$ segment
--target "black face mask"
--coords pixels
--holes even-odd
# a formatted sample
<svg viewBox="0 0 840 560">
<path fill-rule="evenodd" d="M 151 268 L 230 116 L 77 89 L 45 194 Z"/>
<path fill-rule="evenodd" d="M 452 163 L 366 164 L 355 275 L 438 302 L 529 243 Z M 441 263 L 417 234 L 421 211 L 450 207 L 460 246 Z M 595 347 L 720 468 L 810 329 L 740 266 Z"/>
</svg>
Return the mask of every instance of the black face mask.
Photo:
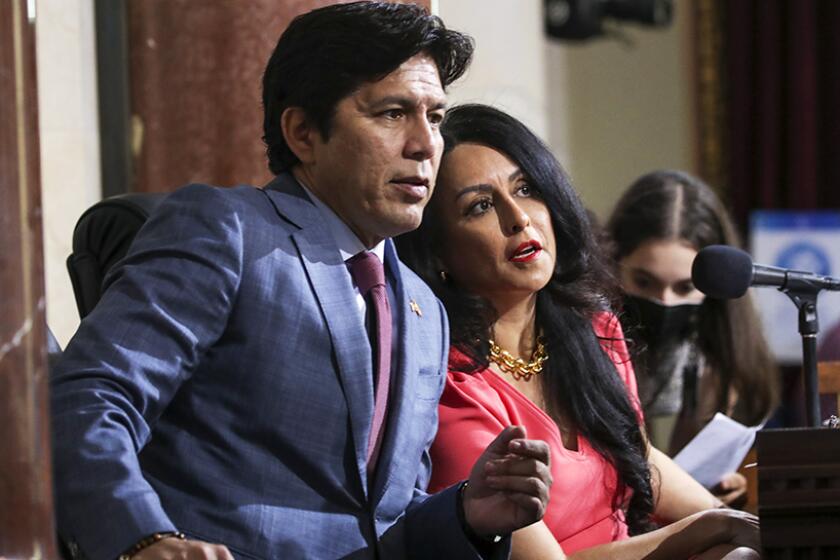
<svg viewBox="0 0 840 560">
<path fill-rule="evenodd" d="M 685 304 L 670 306 L 648 299 L 628 294 L 624 296 L 624 313 L 622 317 L 622 324 L 625 329 L 631 331 L 630 335 L 632 339 L 634 328 L 649 347 L 654 348 L 661 346 L 665 342 L 685 339 L 691 336 L 696 330 L 701 304 Z"/>
</svg>

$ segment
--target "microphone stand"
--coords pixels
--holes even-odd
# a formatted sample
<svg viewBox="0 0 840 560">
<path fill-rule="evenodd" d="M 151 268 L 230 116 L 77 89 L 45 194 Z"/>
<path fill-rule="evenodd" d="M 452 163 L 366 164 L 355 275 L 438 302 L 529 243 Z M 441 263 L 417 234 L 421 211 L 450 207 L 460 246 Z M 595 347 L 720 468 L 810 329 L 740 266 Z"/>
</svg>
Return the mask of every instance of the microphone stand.
<svg viewBox="0 0 840 560">
<path fill-rule="evenodd" d="M 799 332 L 802 338 L 803 358 L 803 375 L 804 379 L 807 427 L 821 427 L 821 416 L 819 396 L 817 365 L 817 347 L 816 340 L 819 329 L 817 307 L 817 301 L 818 291 L 812 290 L 801 290 L 780 288 L 794 303 L 798 309 L 799 319 Z"/>
<path fill-rule="evenodd" d="M 758 486 L 758 498 L 762 545 L 766 558 L 791 558 L 801 553 L 811 556 L 824 550 L 840 551 L 840 536 L 836 530 L 840 512 L 840 493 L 832 493 L 825 488 L 840 488 L 840 470 L 836 459 L 840 456 L 840 430 L 823 428 L 820 424 L 820 410 L 816 350 L 816 338 L 818 331 L 817 297 L 820 290 L 825 289 L 824 282 L 814 283 L 812 278 L 797 278 L 797 271 L 787 271 L 785 275 L 785 282 L 780 289 L 795 303 L 799 314 L 799 329 L 802 339 L 807 424 L 805 428 L 759 430 L 757 434 Z"/>
</svg>

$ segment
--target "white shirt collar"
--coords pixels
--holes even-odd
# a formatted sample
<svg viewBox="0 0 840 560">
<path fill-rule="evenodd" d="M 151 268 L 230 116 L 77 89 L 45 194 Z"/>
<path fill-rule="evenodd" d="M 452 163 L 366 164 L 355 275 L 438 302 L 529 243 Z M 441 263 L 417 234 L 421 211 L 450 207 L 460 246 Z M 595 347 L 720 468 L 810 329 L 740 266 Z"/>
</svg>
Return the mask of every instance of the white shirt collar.
<svg viewBox="0 0 840 560">
<path fill-rule="evenodd" d="M 325 203 L 319 198 L 305 185 L 298 179 L 299 183 L 321 214 L 325 221 L 327 228 L 331 233 L 344 261 L 346 261 L 358 253 L 368 250 L 346 223 Z M 379 258 L 380 262 L 384 263 L 385 240 L 381 241 L 370 250 Z"/>
</svg>

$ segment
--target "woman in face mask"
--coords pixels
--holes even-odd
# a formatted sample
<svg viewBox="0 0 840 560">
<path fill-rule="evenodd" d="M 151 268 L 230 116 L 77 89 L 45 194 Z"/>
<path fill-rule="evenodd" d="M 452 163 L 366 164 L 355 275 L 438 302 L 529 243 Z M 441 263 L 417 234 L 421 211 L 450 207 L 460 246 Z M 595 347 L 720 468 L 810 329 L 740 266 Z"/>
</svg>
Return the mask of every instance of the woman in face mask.
<svg viewBox="0 0 840 560">
<path fill-rule="evenodd" d="M 665 170 L 644 175 L 631 185 L 618 202 L 606 228 L 619 270 L 619 278 L 625 293 L 625 310 L 622 320 L 628 338 L 633 339 L 640 398 L 645 414 L 649 438 L 654 445 L 675 454 L 719 411 L 746 425 L 757 425 L 771 414 L 778 402 L 778 371 L 763 337 L 761 326 L 749 295 L 735 300 L 719 300 L 706 297 L 692 285 L 691 268 L 694 257 L 700 249 L 713 244 L 740 245 L 737 235 L 723 205 L 711 189 L 700 180 L 684 172 Z M 720 496 L 727 504 L 737 500 L 745 493 L 746 481 L 739 475 L 733 473 L 720 482 Z"/>
</svg>

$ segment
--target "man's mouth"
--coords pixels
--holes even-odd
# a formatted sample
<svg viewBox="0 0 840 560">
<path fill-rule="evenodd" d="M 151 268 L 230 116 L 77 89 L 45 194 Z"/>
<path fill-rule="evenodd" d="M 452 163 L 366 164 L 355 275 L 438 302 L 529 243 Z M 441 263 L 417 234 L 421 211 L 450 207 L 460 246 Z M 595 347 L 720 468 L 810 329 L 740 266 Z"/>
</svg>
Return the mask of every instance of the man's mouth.
<svg viewBox="0 0 840 560">
<path fill-rule="evenodd" d="M 405 177 L 398 177 L 391 180 L 390 183 L 395 185 L 403 192 L 413 198 L 420 200 L 424 199 L 428 195 L 430 180 L 419 176 L 407 176 Z"/>
<path fill-rule="evenodd" d="M 512 262 L 520 263 L 521 262 L 529 262 L 537 258 L 542 251 L 542 246 L 537 240 L 530 240 L 519 245 L 509 259 Z"/>
</svg>

